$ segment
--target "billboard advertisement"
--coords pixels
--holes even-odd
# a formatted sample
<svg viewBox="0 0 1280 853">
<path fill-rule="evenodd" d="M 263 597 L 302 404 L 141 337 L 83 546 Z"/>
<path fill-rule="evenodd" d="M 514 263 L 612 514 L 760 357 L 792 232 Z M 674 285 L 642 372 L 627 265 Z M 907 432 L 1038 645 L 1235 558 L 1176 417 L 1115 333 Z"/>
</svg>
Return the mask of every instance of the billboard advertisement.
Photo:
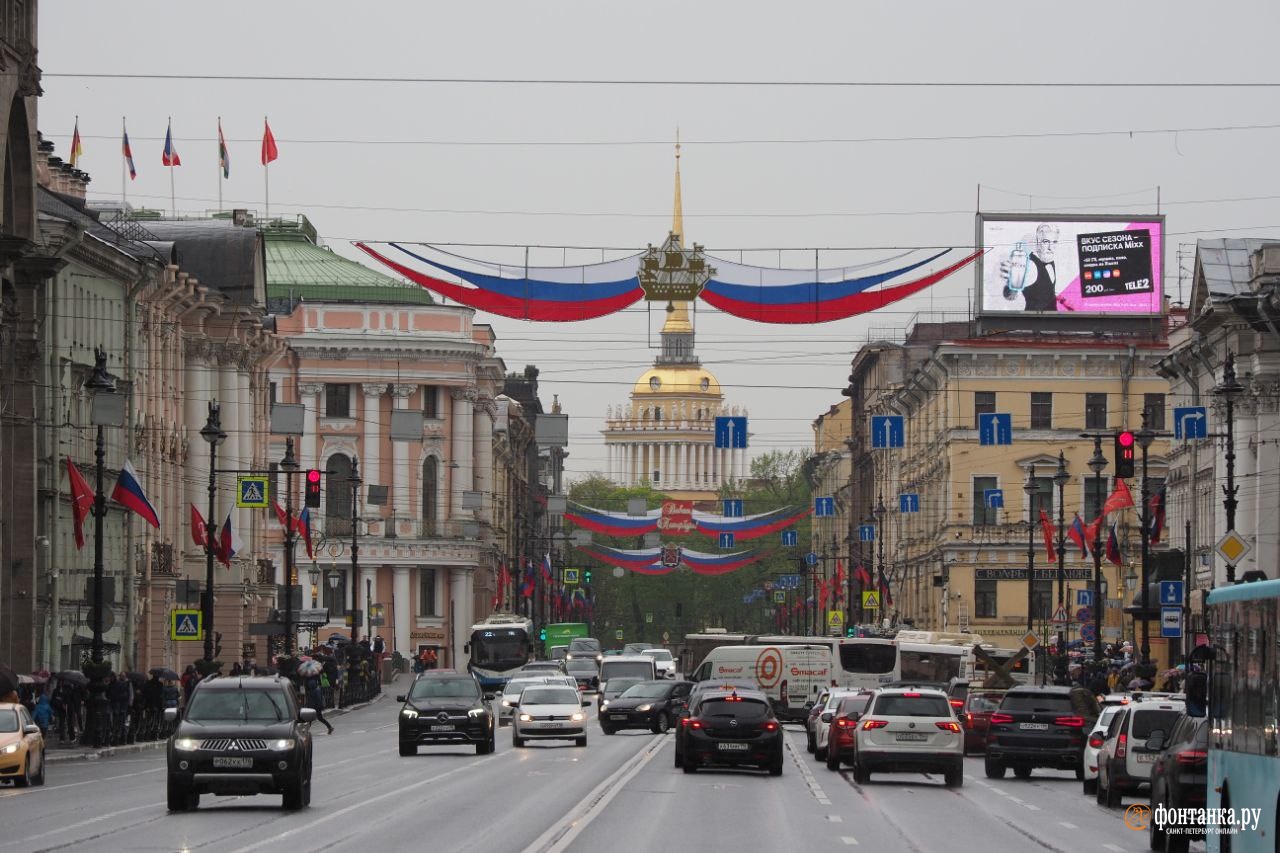
<svg viewBox="0 0 1280 853">
<path fill-rule="evenodd" d="M 1158 216 L 1077 217 L 1048 215 L 1040 217 L 979 216 L 979 243 L 985 251 L 980 269 L 978 313 L 990 315 L 1031 313 L 1036 314 L 1071 313 L 1086 315 L 1154 315 L 1162 313 L 1162 260 L 1164 217 Z"/>
</svg>

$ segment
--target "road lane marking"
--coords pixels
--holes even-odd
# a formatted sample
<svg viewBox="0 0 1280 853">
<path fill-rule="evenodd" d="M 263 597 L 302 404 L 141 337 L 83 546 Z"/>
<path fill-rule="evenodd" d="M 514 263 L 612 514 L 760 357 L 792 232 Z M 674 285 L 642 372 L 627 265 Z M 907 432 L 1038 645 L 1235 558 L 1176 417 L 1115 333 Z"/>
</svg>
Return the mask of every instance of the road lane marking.
<svg viewBox="0 0 1280 853">
<path fill-rule="evenodd" d="M 142 806 L 114 811 L 72 824 L 60 826 L 56 828 L 39 834 L 24 836 L 0 842 L 0 847 L 5 847 L 19 845 L 25 845 L 32 841 L 74 830 L 105 820 L 133 812 L 150 809 L 166 804 L 160 802 Z"/>
<path fill-rule="evenodd" d="M 846 845 L 858 845 L 858 841 L 855 837 L 847 836 L 842 836 L 841 841 Z"/>
<path fill-rule="evenodd" d="M 836 823 L 840 823 L 844 821 L 841 815 L 827 815 L 827 820 Z"/>
<path fill-rule="evenodd" d="M 1042 809 L 1038 806 L 1031 804 L 1024 804 L 1027 809 L 1033 811 L 1041 811 Z"/>
<path fill-rule="evenodd" d="M 1068 822 L 1059 822 L 1060 826 L 1061 826 L 1069 830 L 1073 830 L 1078 829 L 1078 826 L 1072 823 Z"/>
<path fill-rule="evenodd" d="M 790 739 L 784 739 L 785 748 L 791 753 L 793 761 L 798 768 L 805 780 L 807 786 L 817 802 L 822 805 L 831 805 L 831 801 L 827 796 L 809 767 L 802 759 L 798 750 L 793 747 Z"/>
<path fill-rule="evenodd" d="M 1113 844 L 1108 843 L 1101 846 L 1117 853 L 1124 853 L 1124 848 Z"/>
</svg>

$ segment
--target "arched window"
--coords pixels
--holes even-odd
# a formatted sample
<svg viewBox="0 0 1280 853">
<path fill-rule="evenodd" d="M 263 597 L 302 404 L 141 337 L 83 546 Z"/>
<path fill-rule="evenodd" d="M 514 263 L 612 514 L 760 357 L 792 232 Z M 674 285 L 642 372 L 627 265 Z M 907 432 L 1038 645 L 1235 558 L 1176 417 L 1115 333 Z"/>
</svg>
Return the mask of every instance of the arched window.
<svg viewBox="0 0 1280 853">
<path fill-rule="evenodd" d="M 421 502 L 424 533 L 431 534 L 435 533 L 438 502 L 438 480 L 439 464 L 437 458 L 433 456 L 425 459 L 422 466 L 422 498 Z"/>
<path fill-rule="evenodd" d="M 326 518 L 325 531 L 326 535 L 347 535 L 351 533 L 352 497 L 351 473 L 352 469 L 351 459 L 343 454 L 335 454 L 328 459 L 327 466 L 328 473 L 325 480 L 325 512 Z"/>
<path fill-rule="evenodd" d="M 654 412 L 654 421 L 662 421 L 662 411 L 661 407 L 655 407 Z"/>
</svg>

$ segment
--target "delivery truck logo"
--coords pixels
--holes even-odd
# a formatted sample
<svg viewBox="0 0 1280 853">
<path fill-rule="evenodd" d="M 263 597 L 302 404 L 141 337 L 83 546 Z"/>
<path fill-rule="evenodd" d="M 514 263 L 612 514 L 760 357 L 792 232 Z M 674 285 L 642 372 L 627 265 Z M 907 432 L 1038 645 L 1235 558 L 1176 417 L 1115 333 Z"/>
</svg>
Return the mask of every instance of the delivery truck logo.
<svg viewBox="0 0 1280 853">
<path fill-rule="evenodd" d="M 766 690 L 776 686 L 783 672 L 783 664 L 782 653 L 778 648 L 769 647 L 762 650 L 758 655 L 755 666 L 758 685 Z"/>
</svg>

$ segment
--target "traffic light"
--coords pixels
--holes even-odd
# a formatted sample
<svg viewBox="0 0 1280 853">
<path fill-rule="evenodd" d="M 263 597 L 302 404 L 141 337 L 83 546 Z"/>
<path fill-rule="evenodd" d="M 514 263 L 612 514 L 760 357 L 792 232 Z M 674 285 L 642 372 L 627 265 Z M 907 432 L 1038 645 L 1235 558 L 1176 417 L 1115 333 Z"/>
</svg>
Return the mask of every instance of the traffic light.
<svg viewBox="0 0 1280 853">
<path fill-rule="evenodd" d="M 539 642 L 545 642 L 547 638 L 547 633 L 545 627 L 539 629 Z"/>
<path fill-rule="evenodd" d="M 1131 430 L 1119 431 L 1115 436 L 1114 448 L 1115 456 L 1115 468 L 1114 473 L 1116 478 L 1133 478 L 1135 470 L 1135 448 L 1136 444 L 1135 435 Z"/>
<path fill-rule="evenodd" d="M 583 571 L 583 584 L 587 585 L 591 584 L 592 580 L 592 570 L 588 568 Z"/>
<path fill-rule="evenodd" d="M 317 469 L 308 469 L 306 472 L 305 489 L 305 506 L 311 508 L 319 508 L 321 504 L 321 471 Z"/>
<path fill-rule="evenodd" d="M 846 637 L 851 638 L 856 637 L 857 633 L 857 629 L 853 626 L 846 627 Z"/>
</svg>

